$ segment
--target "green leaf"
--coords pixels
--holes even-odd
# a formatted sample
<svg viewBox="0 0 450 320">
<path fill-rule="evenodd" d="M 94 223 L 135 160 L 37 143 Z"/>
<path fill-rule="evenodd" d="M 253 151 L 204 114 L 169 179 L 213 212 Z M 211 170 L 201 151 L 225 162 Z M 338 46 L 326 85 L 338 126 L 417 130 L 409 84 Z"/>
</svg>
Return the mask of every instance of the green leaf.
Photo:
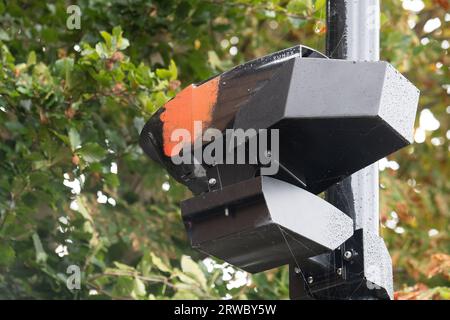
<svg viewBox="0 0 450 320">
<path fill-rule="evenodd" d="M 172 80 L 176 80 L 178 77 L 178 72 L 177 67 L 174 61 L 172 59 L 168 68 L 169 69 L 162 69 L 160 68 L 156 70 L 156 75 L 161 79 Z"/>
<path fill-rule="evenodd" d="M 289 22 L 291 23 L 293 27 L 298 28 L 300 28 L 307 24 L 307 20 L 301 18 L 295 17 L 290 17 L 292 16 L 288 17 Z"/>
<path fill-rule="evenodd" d="M 119 277 L 116 282 L 113 288 L 112 293 L 115 297 L 127 297 L 131 295 L 135 288 L 134 278 L 126 276 L 128 277 Z"/>
<path fill-rule="evenodd" d="M 42 245 L 42 243 L 38 234 L 39 233 L 35 233 L 32 235 L 32 239 L 34 244 L 36 256 L 36 262 L 39 263 L 44 263 L 47 261 L 47 257 L 48 257 Z"/>
<path fill-rule="evenodd" d="M 0 267 L 7 267 L 11 265 L 14 261 L 16 256 L 14 249 L 8 244 L 5 242 L 1 242 L 0 240 Z"/>
<path fill-rule="evenodd" d="M 95 50 L 100 58 L 105 59 L 109 57 L 110 53 L 107 47 L 104 43 L 97 43 L 95 47 Z"/>
<path fill-rule="evenodd" d="M 170 268 L 162 261 L 163 260 L 152 253 L 150 253 L 152 260 L 153 264 L 161 271 L 170 273 Z"/>
<path fill-rule="evenodd" d="M 152 96 L 154 105 L 158 106 L 156 107 L 160 107 L 162 106 L 168 101 L 168 97 L 163 93 L 165 92 L 160 91 L 155 93 Z"/>
<path fill-rule="evenodd" d="M 36 54 L 34 51 L 31 51 L 28 56 L 27 61 L 27 66 L 30 66 L 36 64 L 37 61 Z"/>
<path fill-rule="evenodd" d="M 52 166 L 52 162 L 49 160 L 37 160 L 32 162 L 32 166 L 33 170 L 38 170 Z"/>
<path fill-rule="evenodd" d="M 225 70 L 226 66 L 223 62 L 219 57 L 215 51 L 210 50 L 209 52 L 208 50 L 208 61 L 212 68 L 214 68 L 222 71 Z"/>
<path fill-rule="evenodd" d="M 207 285 L 206 277 L 201 269 L 198 265 L 198 264 L 193 261 L 191 257 L 183 255 L 181 259 L 181 265 L 182 269 L 186 274 L 190 275 L 198 281 L 202 288 L 206 289 Z"/>
<path fill-rule="evenodd" d="M 44 186 L 49 182 L 49 176 L 47 172 L 44 172 L 36 171 L 30 174 L 30 181 L 31 185 L 35 187 Z"/>
<path fill-rule="evenodd" d="M 38 199 L 34 193 L 32 192 L 27 192 L 23 194 L 22 193 L 21 199 L 25 205 L 31 208 L 35 208 L 38 203 Z"/>
<path fill-rule="evenodd" d="M 145 252 L 139 263 L 137 267 L 141 274 L 145 276 L 149 276 L 153 265 L 151 255 Z"/>
<path fill-rule="evenodd" d="M 53 129 L 49 130 L 56 136 L 64 143 L 68 145 L 70 145 L 70 141 L 69 137 L 68 137 L 65 135 L 60 133 L 55 130 L 51 130 Z"/>
<path fill-rule="evenodd" d="M 139 134 L 142 130 L 145 124 L 145 122 L 144 118 L 140 117 L 135 117 L 133 120 L 133 124 Z"/>
<path fill-rule="evenodd" d="M 136 270 L 132 267 L 122 263 L 115 261 L 113 262 L 116 267 L 120 270 L 131 272 L 135 272 Z"/>
<path fill-rule="evenodd" d="M 76 201 L 78 205 L 78 212 L 88 221 L 92 224 L 94 222 L 92 217 L 88 211 L 85 204 L 84 198 L 80 196 L 76 196 Z"/>
<path fill-rule="evenodd" d="M 169 66 L 169 72 L 171 73 L 170 80 L 176 80 L 178 77 L 178 70 L 176 65 L 174 61 L 172 59 Z"/>
<path fill-rule="evenodd" d="M 291 0 L 287 6 L 288 13 L 289 12 L 295 14 L 302 14 L 306 9 L 307 11 L 308 7 L 310 1 L 300 0 Z"/>
<path fill-rule="evenodd" d="M 5 123 L 4 122 L 5 127 L 13 133 L 25 133 L 26 131 L 26 127 L 19 122 L 17 121 L 9 121 Z"/>
<path fill-rule="evenodd" d="M 96 143 L 87 143 L 77 150 L 77 152 L 85 161 L 89 163 L 102 161 L 101 160 L 105 157 L 107 153 L 106 150 Z"/>
<path fill-rule="evenodd" d="M 116 37 L 116 38 L 120 38 L 121 37 L 123 32 L 121 26 L 115 26 L 112 31 L 112 35 Z"/>
<path fill-rule="evenodd" d="M 0 28 L 0 42 L 1 40 L 4 41 L 9 41 L 11 39 L 8 33 L 2 28 Z M 0 3 L 1 5 L 1 1 Z"/>
<path fill-rule="evenodd" d="M 161 79 L 170 79 L 172 76 L 172 74 L 170 70 L 166 69 L 157 69 L 156 71 L 156 75 Z"/>
<path fill-rule="evenodd" d="M 81 139 L 78 131 L 74 128 L 73 127 L 69 129 L 69 139 L 72 152 L 73 151 L 75 151 L 81 144 Z"/>
<path fill-rule="evenodd" d="M 67 81 L 66 82 L 71 80 L 71 75 L 73 71 L 75 64 L 74 59 L 70 58 L 64 58 L 57 60 L 54 65 L 54 69 L 57 75 L 65 79 Z"/>
<path fill-rule="evenodd" d="M 189 275 L 186 274 L 179 271 L 174 274 L 184 283 L 179 285 L 179 288 L 183 288 L 187 286 L 186 285 L 192 286 L 193 285 L 198 285 L 198 283 L 197 279 L 194 278 Z"/>
<path fill-rule="evenodd" d="M 121 38 L 117 45 L 119 50 L 124 50 L 129 47 L 130 44 L 128 39 L 124 38 Z"/>
<path fill-rule="evenodd" d="M 325 6 L 326 2 L 326 0 L 316 0 L 315 3 L 315 5 L 314 6 L 316 11 L 321 9 Z"/>
<path fill-rule="evenodd" d="M 143 297 L 147 295 L 146 288 L 144 282 L 137 277 L 135 277 L 134 280 L 133 286 L 133 290 L 131 294 L 135 299 L 138 299 L 139 297 Z"/>
<path fill-rule="evenodd" d="M 105 183 L 109 186 L 113 188 L 115 188 L 119 187 L 120 183 L 120 181 L 117 175 L 118 174 L 109 173 L 107 173 L 103 175 L 104 179 L 105 179 Z"/>
<path fill-rule="evenodd" d="M 115 44 L 113 43 L 112 47 L 116 46 L 117 47 L 113 49 L 125 50 L 129 45 L 129 43 L 128 39 L 124 38 L 123 38 L 122 34 L 123 34 L 122 28 L 119 26 L 115 27 L 114 26 L 112 33 L 113 37 Z"/>
<path fill-rule="evenodd" d="M 105 41 L 106 44 L 108 48 L 111 48 L 112 44 L 112 39 L 111 35 L 107 32 L 105 31 L 101 31 L 100 33 L 102 37 Z"/>
</svg>

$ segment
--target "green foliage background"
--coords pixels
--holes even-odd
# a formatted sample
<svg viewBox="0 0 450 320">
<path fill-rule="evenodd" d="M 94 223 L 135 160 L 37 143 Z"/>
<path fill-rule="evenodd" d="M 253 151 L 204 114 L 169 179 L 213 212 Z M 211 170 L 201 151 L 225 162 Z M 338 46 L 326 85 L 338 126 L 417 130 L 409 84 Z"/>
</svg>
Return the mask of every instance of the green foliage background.
<svg viewBox="0 0 450 320">
<path fill-rule="evenodd" d="M 181 221 L 178 204 L 189 193 L 144 156 L 137 143 L 139 131 L 153 112 L 190 82 L 202 80 L 246 60 L 300 43 L 323 50 L 325 39 L 325 0 L 145 0 L 16 1 L 0 0 L 0 298 L 96 299 L 101 298 L 130 299 L 223 298 L 288 298 L 288 269 L 282 268 L 248 277 L 248 285 L 229 289 L 230 281 L 244 275 L 218 262 L 208 271 L 200 255 L 189 248 Z M 390 157 L 400 165 L 398 170 L 386 169 L 381 172 L 381 197 L 382 233 L 393 257 L 397 298 L 410 299 L 450 299 L 449 217 L 449 91 L 448 22 L 449 3 L 445 0 L 424 1 L 425 8 L 417 13 L 403 9 L 401 0 L 383 0 L 382 5 L 382 58 L 389 61 L 422 90 L 420 109 L 429 108 L 440 123 L 439 129 L 426 131 L 426 139 Z M 79 265 L 82 271 L 81 290 L 68 290 L 66 286 L 68 265 Z M 68 30 L 66 8 L 72 4 L 81 6 L 81 30 Z M 442 25 L 432 33 L 424 33 L 423 26 L 431 18 L 439 18 Z M 237 55 L 229 54 L 232 46 L 236 47 Z"/>
</svg>

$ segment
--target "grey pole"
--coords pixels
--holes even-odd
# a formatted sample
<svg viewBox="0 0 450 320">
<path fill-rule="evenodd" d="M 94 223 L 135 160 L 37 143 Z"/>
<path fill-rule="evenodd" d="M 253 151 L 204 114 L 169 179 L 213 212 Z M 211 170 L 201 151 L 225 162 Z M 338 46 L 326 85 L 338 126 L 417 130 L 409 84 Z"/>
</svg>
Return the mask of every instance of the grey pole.
<svg viewBox="0 0 450 320">
<path fill-rule="evenodd" d="M 326 53 L 329 58 L 366 61 L 377 61 L 379 58 L 380 0 L 327 0 L 327 32 Z M 355 229 L 365 228 L 365 230 L 378 235 L 379 231 L 379 196 L 378 163 L 374 163 L 347 178 L 326 192 L 326 199 L 354 219 Z"/>
<path fill-rule="evenodd" d="M 391 259 L 383 241 L 379 236 L 379 178 L 378 163 L 374 163 L 345 179 L 341 182 L 326 191 L 326 200 L 353 218 L 355 230 L 362 229 L 363 233 L 364 276 L 375 283 L 379 283 L 387 292 L 391 299 L 393 298 L 393 284 Z M 326 54 L 331 58 L 358 61 L 379 61 L 380 4 L 380 0 L 327 0 L 327 27 Z M 366 298 L 372 299 L 376 296 Z"/>
</svg>

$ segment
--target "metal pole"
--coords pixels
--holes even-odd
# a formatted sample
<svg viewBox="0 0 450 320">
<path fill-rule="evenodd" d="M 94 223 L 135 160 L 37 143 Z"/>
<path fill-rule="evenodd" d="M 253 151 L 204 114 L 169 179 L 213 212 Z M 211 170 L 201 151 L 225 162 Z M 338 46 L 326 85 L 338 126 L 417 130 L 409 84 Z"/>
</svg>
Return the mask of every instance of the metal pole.
<svg viewBox="0 0 450 320">
<path fill-rule="evenodd" d="M 339 59 L 370 61 L 379 61 L 379 30 L 380 4 L 379 0 L 327 0 L 327 28 L 326 53 L 330 58 Z M 329 189 L 326 193 L 326 200 L 350 216 L 355 221 L 355 229 L 363 228 L 372 233 L 379 235 L 379 196 L 378 163 L 374 163 L 356 173 Z"/>
</svg>

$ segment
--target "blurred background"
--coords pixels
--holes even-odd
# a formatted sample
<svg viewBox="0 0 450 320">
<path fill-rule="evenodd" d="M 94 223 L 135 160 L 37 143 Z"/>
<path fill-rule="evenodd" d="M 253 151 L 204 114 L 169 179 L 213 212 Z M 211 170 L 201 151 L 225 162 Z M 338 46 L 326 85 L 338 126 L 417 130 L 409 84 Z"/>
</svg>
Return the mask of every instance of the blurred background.
<svg viewBox="0 0 450 320">
<path fill-rule="evenodd" d="M 201 256 L 190 248 L 180 217 L 179 202 L 190 195 L 186 188 L 173 181 L 160 167 L 145 156 L 138 145 L 138 136 L 143 125 L 152 113 L 187 85 L 210 77 L 244 61 L 301 43 L 324 52 L 325 42 L 325 0 L 102 0 L 48 1 L 0 0 L 0 298 L 63 299 L 288 299 L 288 271 L 286 267 L 251 276 L 220 261 Z M 413 144 L 380 162 L 381 231 L 393 258 L 396 299 L 450 299 L 449 188 L 450 90 L 449 67 L 450 5 L 448 0 L 383 0 L 381 22 L 381 58 L 391 63 L 422 91 Z M 75 266 L 81 277 L 80 289 L 68 287 Z"/>
</svg>

